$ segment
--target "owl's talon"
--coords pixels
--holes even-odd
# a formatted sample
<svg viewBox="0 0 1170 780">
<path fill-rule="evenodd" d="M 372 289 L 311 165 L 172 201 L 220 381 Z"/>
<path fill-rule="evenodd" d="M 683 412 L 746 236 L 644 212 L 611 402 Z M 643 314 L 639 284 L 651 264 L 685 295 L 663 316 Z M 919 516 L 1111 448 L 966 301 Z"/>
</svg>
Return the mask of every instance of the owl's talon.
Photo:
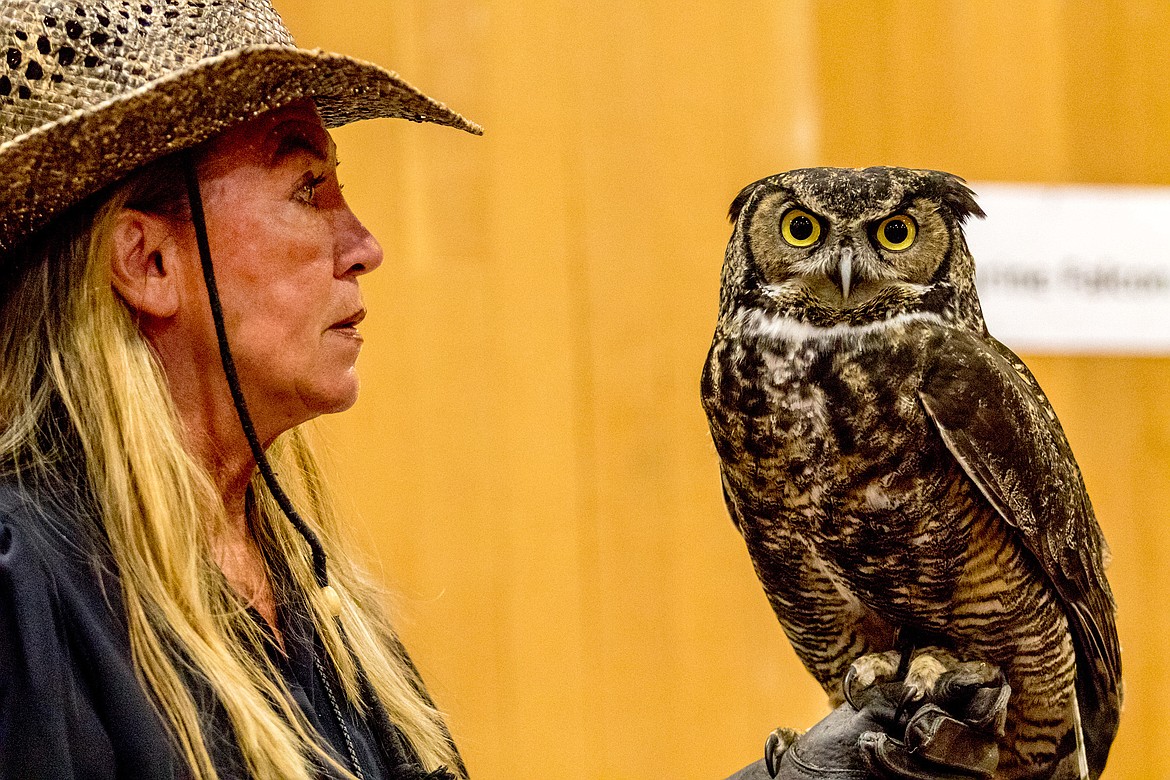
<svg viewBox="0 0 1170 780">
<path fill-rule="evenodd" d="M 923 694 L 914 689 L 909 687 L 904 687 L 894 714 L 894 722 L 901 723 L 904 717 L 910 710 L 913 705 L 923 698 Z"/>
<path fill-rule="evenodd" d="M 861 656 L 852 663 L 846 673 L 842 686 L 844 697 L 855 709 L 859 709 L 858 694 L 876 683 L 888 682 L 896 679 L 902 654 L 897 651 L 888 651 L 881 653 L 873 653 Z"/>
<path fill-rule="evenodd" d="M 853 709 L 858 710 L 860 709 L 857 702 L 854 699 L 852 693 L 853 684 L 857 676 L 857 671 L 855 666 L 851 665 L 847 671 L 842 684 L 843 695 L 845 700 Z"/>
<path fill-rule="evenodd" d="M 904 680 L 904 684 L 908 692 L 912 694 L 911 700 L 922 700 L 934 693 L 939 683 L 949 671 L 958 668 L 959 663 L 951 652 L 937 647 L 930 647 L 917 652 L 909 662 Z"/>
<path fill-rule="evenodd" d="M 770 776 L 775 778 L 778 772 L 780 761 L 783 755 L 800 736 L 800 732 L 790 728 L 781 727 L 774 730 L 770 733 L 766 741 L 764 754 L 765 764 Z"/>
</svg>

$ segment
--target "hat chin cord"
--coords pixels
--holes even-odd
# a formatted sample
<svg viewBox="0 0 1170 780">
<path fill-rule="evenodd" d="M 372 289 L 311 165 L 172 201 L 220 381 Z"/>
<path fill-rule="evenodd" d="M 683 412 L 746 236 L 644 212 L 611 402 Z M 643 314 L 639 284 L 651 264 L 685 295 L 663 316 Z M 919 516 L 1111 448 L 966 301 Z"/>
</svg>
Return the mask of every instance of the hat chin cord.
<svg viewBox="0 0 1170 780">
<path fill-rule="evenodd" d="M 287 518 L 311 548 L 314 573 L 323 605 L 334 618 L 344 645 L 349 648 L 348 638 L 340 618 L 341 602 L 338 593 L 328 582 L 326 554 L 320 540 L 297 511 L 277 480 L 256 433 L 241 387 L 227 337 L 221 302 L 214 274 L 196 165 L 189 151 L 185 155 L 184 166 L 188 196 L 205 285 L 207 289 L 223 368 L 240 422 L 254 459 L 268 488 Z M 428 773 L 412 760 L 414 753 L 399 729 L 395 726 L 356 656 L 350 650 L 364 699 L 374 712 L 373 725 L 399 765 L 391 769 L 392 776 L 406 780 L 455 780 L 445 766 Z M 316 671 L 324 687 L 344 741 L 349 760 L 357 778 L 364 778 L 352 739 L 342 714 L 337 694 L 320 658 L 314 653 Z"/>
<path fill-rule="evenodd" d="M 265 483 L 285 515 L 310 547 L 314 573 L 324 605 L 335 618 L 340 615 L 340 597 L 328 581 L 326 554 L 320 540 L 296 510 L 291 501 L 280 485 L 256 433 L 240 383 L 228 341 L 222 306 L 214 273 L 196 165 L 189 153 L 184 164 L 189 202 L 204 279 L 209 298 L 222 366 L 239 419 L 253 457 Z"/>
</svg>

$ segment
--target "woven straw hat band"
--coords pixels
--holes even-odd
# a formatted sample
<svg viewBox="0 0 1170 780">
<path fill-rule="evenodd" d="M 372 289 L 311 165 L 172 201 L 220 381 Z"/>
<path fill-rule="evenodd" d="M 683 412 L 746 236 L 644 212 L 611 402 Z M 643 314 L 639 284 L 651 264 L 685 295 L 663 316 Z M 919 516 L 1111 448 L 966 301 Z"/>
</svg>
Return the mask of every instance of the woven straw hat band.
<svg viewBox="0 0 1170 780">
<path fill-rule="evenodd" d="M 4 3 L 0 23 L 0 43 L 4 55 L 0 65 L 0 143 L 11 140 L 39 126 L 55 121 L 75 111 L 94 108 L 106 100 L 140 87 L 171 72 L 189 67 L 198 61 L 247 46 L 260 44 L 295 45 L 291 36 L 270 4 L 256 0 L 154 0 L 145 3 L 126 0 L 90 0 L 67 2 L 44 0 L 40 2 Z"/>
</svg>

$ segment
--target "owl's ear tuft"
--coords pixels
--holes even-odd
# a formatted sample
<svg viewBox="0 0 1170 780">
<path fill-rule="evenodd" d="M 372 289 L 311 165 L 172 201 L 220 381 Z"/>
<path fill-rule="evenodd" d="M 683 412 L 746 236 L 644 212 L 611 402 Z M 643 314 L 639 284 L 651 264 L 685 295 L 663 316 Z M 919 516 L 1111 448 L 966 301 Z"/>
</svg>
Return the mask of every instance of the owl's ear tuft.
<svg viewBox="0 0 1170 780">
<path fill-rule="evenodd" d="M 745 186 L 738 194 L 733 201 L 729 209 L 729 221 L 734 225 L 737 221 L 742 210 L 757 187 L 772 177 L 766 177 Z"/>
<path fill-rule="evenodd" d="M 975 194 L 966 184 L 962 178 L 943 172 L 931 172 L 936 179 L 938 187 L 938 197 L 950 210 L 960 225 L 964 223 L 969 217 L 983 218 L 987 215 L 975 200 Z"/>
</svg>

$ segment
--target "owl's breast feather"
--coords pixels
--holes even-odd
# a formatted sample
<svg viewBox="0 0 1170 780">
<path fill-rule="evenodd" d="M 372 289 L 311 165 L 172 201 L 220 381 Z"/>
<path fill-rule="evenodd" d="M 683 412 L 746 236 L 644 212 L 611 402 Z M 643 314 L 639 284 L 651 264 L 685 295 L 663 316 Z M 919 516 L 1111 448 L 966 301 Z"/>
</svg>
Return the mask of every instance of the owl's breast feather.
<svg viewBox="0 0 1170 780">
<path fill-rule="evenodd" d="M 917 396 L 928 366 L 923 347 L 924 331 L 938 330 L 935 315 L 909 315 L 863 326 L 820 328 L 753 310 L 737 317 L 737 324 L 714 342 L 704 374 L 703 395 L 715 440 L 726 465 L 742 461 L 754 470 L 765 467 L 784 482 L 805 482 L 828 487 L 835 472 L 868 471 L 903 456 L 919 453 L 927 439 L 940 445 Z"/>
<path fill-rule="evenodd" d="M 939 326 L 931 314 L 857 327 L 814 328 L 800 323 L 756 320 L 756 326 L 714 343 L 704 375 L 704 400 L 732 499 L 737 502 L 746 534 L 783 532 L 801 535 L 827 563 L 861 588 L 879 587 L 891 568 L 909 570 L 932 587 L 946 587 L 951 574 L 946 558 L 960 554 L 961 535 L 952 532 L 951 519 L 937 511 L 962 477 L 928 419 L 917 395 L 929 363 L 923 342 L 938 337 Z"/>
</svg>

